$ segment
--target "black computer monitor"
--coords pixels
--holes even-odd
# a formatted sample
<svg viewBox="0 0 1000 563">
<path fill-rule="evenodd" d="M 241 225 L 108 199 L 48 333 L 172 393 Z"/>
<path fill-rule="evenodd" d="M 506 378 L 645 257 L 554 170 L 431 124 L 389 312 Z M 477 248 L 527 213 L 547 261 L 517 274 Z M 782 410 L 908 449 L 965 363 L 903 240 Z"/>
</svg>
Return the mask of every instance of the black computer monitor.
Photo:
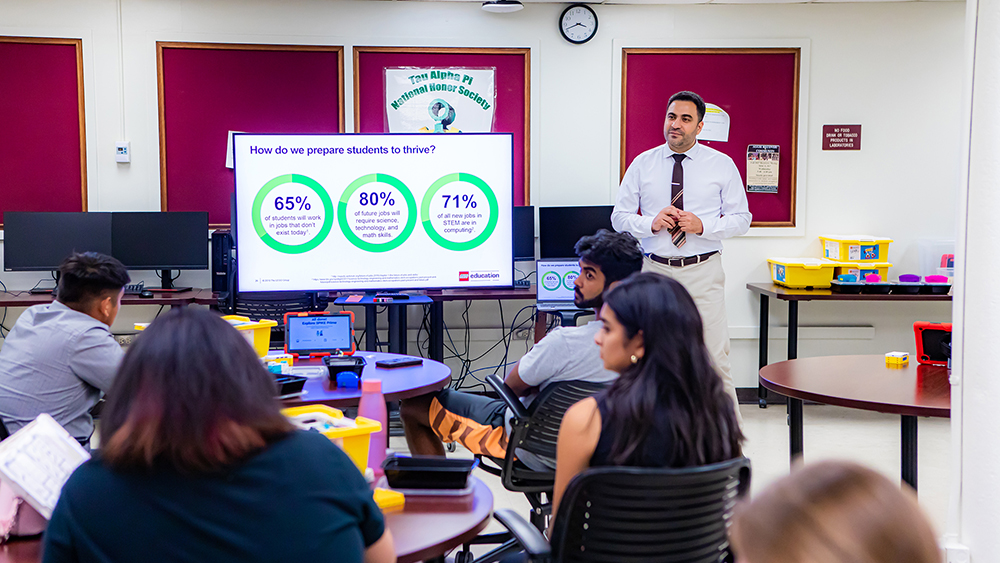
<svg viewBox="0 0 1000 563">
<path fill-rule="evenodd" d="M 160 270 L 162 289 L 179 289 L 172 286 L 169 270 L 203 270 L 209 268 L 208 212 L 114 212 L 111 221 L 112 255 L 132 270 Z"/>
<path fill-rule="evenodd" d="M 583 236 L 592 235 L 602 228 L 613 231 L 611 220 L 612 204 L 601 206 L 585 206 L 539 207 L 539 243 L 540 259 L 576 258 L 574 249 L 576 242 Z"/>
<path fill-rule="evenodd" d="M 17 212 L 9 211 L 4 213 L 4 271 L 56 271 L 64 259 L 74 252 L 92 251 L 112 255 L 111 213 L 93 212 Z"/>
<path fill-rule="evenodd" d="M 515 261 L 531 261 L 535 260 L 534 232 L 535 230 L 534 211 L 534 206 L 515 206 L 513 209 L 513 248 Z"/>
</svg>

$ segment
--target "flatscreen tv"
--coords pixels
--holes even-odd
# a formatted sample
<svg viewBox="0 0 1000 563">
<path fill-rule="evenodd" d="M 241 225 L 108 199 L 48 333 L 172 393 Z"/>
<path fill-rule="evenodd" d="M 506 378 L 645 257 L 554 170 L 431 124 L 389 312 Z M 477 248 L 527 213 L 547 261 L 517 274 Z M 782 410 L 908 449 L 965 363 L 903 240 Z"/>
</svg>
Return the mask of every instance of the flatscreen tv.
<svg viewBox="0 0 1000 563">
<path fill-rule="evenodd" d="M 503 133 L 463 134 L 332 134 L 326 135 L 234 134 L 238 283 L 243 292 L 288 291 L 389 290 L 511 286 L 513 282 L 512 206 L 513 198 L 512 135 Z"/>
<path fill-rule="evenodd" d="M 104 212 L 19 212 L 9 211 L 4 213 L 4 270 L 9 271 L 56 271 L 66 257 L 75 252 L 97 252 L 112 255 L 112 214 Z"/>
<path fill-rule="evenodd" d="M 513 208 L 513 229 L 514 261 L 535 261 L 535 246 L 534 242 L 535 224 L 535 210 L 533 206 L 517 206 Z"/>
<path fill-rule="evenodd" d="M 539 207 L 538 213 L 539 231 L 539 251 L 541 259 L 575 258 L 575 244 L 581 237 L 595 234 L 600 229 L 614 230 L 611 223 L 611 215 L 614 205 L 602 205 L 600 206 L 581 206 Z"/>
<path fill-rule="evenodd" d="M 208 269 L 208 212 L 113 212 L 112 217 L 112 255 L 132 270 L 184 270 Z"/>
</svg>

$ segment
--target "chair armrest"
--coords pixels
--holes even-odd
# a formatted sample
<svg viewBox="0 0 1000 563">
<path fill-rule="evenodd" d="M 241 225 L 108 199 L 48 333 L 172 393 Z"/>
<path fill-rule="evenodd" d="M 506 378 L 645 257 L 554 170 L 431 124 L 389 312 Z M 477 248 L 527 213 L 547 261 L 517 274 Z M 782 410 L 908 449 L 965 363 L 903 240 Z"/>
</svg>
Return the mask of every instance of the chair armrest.
<svg viewBox="0 0 1000 563">
<path fill-rule="evenodd" d="M 528 411 L 510 388 L 495 374 L 489 374 L 486 378 L 487 382 L 491 385 L 512 412 L 515 418 L 523 420 L 529 418 Z"/>
<path fill-rule="evenodd" d="M 494 512 L 494 517 L 506 528 L 512 533 L 515 539 L 523 548 L 533 562 L 548 562 L 551 557 L 551 547 L 549 543 L 539 530 L 532 525 L 519 514 L 512 509 L 499 509 Z"/>
<path fill-rule="evenodd" d="M 502 468 L 497 466 L 498 464 L 495 459 L 490 457 L 479 454 L 475 454 L 475 458 L 479 460 L 479 469 L 496 476 L 502 476 Z M 489 463 L 485 461 L 489 459 Z"/>
</svg>

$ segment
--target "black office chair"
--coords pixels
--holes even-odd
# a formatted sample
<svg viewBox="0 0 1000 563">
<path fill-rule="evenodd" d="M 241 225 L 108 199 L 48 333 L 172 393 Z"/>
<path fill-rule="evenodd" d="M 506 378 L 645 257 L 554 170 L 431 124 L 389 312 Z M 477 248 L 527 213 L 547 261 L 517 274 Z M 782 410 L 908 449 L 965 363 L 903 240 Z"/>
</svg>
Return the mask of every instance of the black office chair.
<svg viewBox="0 0 1000 563">
<path fill-rule="evenodd" d="M 539 531 L 545 528 L 546 518 L 551 512 L 551 496 L 554 485 L 555 470 L 533 470 L 517 459 L 518 452 L 529 452 L 547 462 L 550 467 L 555 466 L 558 431 L 564 414 L 570 406 L 604 389 L 608 384 L 580 381 L 564 381 L 548 385 L 527 409 L 498 375 L 490 374 L 486 379 L 512 412 L 511 431 L 504 459 L 479 456 L 481 469 L 500 477 L 504 487 L 511 491 L 524 493 L 531 506 L 530 521 Z M 464 550 L 456 555 L 456 563 L 472 561 L 469 545 L 497 544 L 501 545 L 475 561 L 493 561 L 508 553 L 520 550 L 509 533 L 481 535 L 464 546 Z"/>
<path fill-rule="evenodd" d="M 568 485 L 552 528 L 550 541 L 512 509 L 496 510 L 495 517 L 514 534 L 532 562 L 579 563 L 601 562 L 632 563 L 662 562 L 679 563 L 718 563 L 732 561 L 727 532 L 737 500 L 748 492 L 750 484 L 750 464 L 748 459 L 742 457 L 706 466 L 673 469 L 665 468 L 603 467 L 589 469 L 576 476 Z"/>
<path fill-rule="evenodd" d="M 278 325 L 272 328 L 271 335 L 271 344 L 284 346 L 284 315 L 289 312 L 299 312 L 322 311 L 327 309 L 330 300 L 328 292 L 267 292 L 241 293 L 237 292 L 234 299 L 234 314 L 247 317 L 254 321 L 265 319 L 277 321 Z"/>
</svg>

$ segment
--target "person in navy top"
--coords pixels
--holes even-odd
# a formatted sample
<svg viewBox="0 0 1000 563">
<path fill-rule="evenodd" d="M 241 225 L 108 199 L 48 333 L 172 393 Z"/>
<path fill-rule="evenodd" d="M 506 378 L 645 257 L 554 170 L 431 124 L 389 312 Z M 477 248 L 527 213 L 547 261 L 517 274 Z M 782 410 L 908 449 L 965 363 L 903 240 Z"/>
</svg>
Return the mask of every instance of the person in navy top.
<svg viewBox="0 0 1000 563">
<path fill-rule="evenodd" d="M 296 430 L 280 412 L 273 375 L 267 372 L 246 340 L 222 318 L 207 310 L 191 307 L 174 309 L 151 324 L 130 347 L 112 387 L 100 426 L 100 452 L 76 470 L 64 487 L 44 537 L 43 562 L 214 562 L 334 561 L 376 563 L 396 561 L 392 540 L 364 478 L 345 453 L 319 433 Z"/>
</svg>

